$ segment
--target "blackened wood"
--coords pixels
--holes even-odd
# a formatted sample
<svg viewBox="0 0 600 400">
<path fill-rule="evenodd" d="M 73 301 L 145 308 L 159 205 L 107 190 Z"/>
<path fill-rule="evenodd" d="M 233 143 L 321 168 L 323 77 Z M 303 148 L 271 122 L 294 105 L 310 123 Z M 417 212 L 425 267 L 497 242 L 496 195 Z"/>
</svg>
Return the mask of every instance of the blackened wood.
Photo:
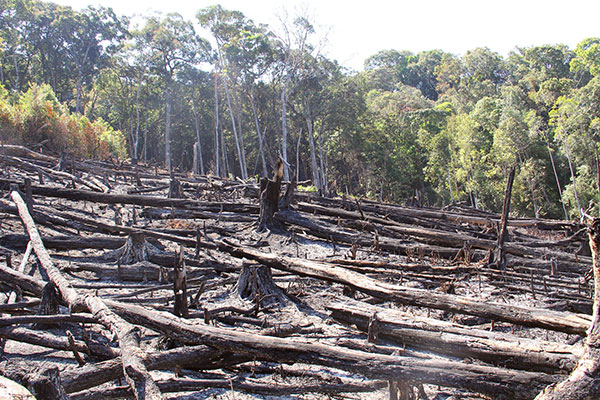
<svg viewBox="0 0 600 400">
<path fill-rule="evenodd" d="M 494 332 L 462 326 L 457 324 L 424 317 L 416 317 L 408 313 L 367 304 L 363 302 L 349 301 L 342 303 L 335 303 L 326 306 L 332 313 L 332 317 L 347 324 L 355 325 L 364 332 L 370 331 L 370 325 L 375 315 L 378 322 L 378 332 L 380 336 L 410 347 L 465 359 L 472 358 L 505 367 L 556 373 L 560 371 L 572 371 L 583 350 L 581 346 L 572 346 L 540 340 L 526 339 L 502 332 Z"/>
<path fill-rule="evenodd" d="M 232 243 L 215 241 L 218 248 L 240 258 L 244 257 L 272 267 L 281 270 L 347 285 L 375 297 L 407 304 L 478 316 L 492 320 L 505 321 L 521 325 L 584 335 L 590 321 L 590 317 L 586 315 L 537 309 L 499 303 L 478 301 L 470 297 L 453 295 L 421 289 L 405 287 L 391 284 L 380 281 L 341 267 L 321 262 L 317 262 L 262 252 L 255 249 L 239 246 Z"/>
<path fill-rule="evenodd" d="M 503 205 L 502 214 L 499 227 L 499 231 L 496 246 L 493 253 L 494 255 L 494 260 L 490 260 L 490 266 L 501 269 L 506 268 L 505 242 L 507 238 L 508 232 L 507 227 L 510 208 L 512 190 L 515 174 L 515 168 L 513 167 L 510 171 L 508 176 Z"/>
<path fill-rule="evenodd" d="M 592 322 L 589 328 L 583 355 L 580 359 L 577 367 L 566 380 L 554 385 L 548 387 L 536 397 L 536 400 L 565 400 L 596 399 L 600 398 L 600 219 L 593 219 L 588 231 L 590 246 L 593 255 L 594 291 L 594 298 Z"/>
<path fill-rule="evenodd" d="M 502 395 L 515 399 L 529 399 L 542 387 L 557 380 L 558 376 L 539 373 L 513 370 L 438 359 L 419 359 L 411 357 L 364 352 L 331 345 L 318 340 L 270 337 L 207 325 L 187 323 L 167 313 L 154 312 L 146 308 L 106 300 L 109 307 L 123 317 L 133 323 L 145 326 L 156 331 L 164 332 L 184 343 L 193 344 L 206 344 L 227 351 L 248 354 L 258 359 L 289 363 L 302 362 L 337 368 L 366 376 L 373 379 L 400 380 L 407 380 L 419 383 L 429 383 L 443 386 L 464 388 L 473 391 L 497 396 Z"/>
<path fill-rule="evenodd" d="M 262 232 L 266 230 L 271 229 L 274 225 L 273 215 L 278 211 L 278 206 L 282 180 L 283 176 L 283 161 L 279 158 L 276 169 L 272 180 L 265 179 L 261 180 L 260 203 L 260 209 L 257 232 Z"/>
<path fill-rule="evenodd" d="M 186 366 L 194 367 L 198 369 L 209 369 L 213 368 L 216 360 L 223 356 L 223 352 L 203 345 L 184 347 L 158 352 L 151 352 L 143 354 L 143 361 L 148 370 L 167 369 L 175 366 L 188 367 Z M 71 393 L 81 391 L 123 377 L 122 361 L 119 357 L 115 359 L 93 364 L 89 364 L 81 368 L 77 368 L 67 369 L 61 373 L 62 382 L 66 392 Z"/>
<path fill-rule="evenodd" d="M 31 329 L 20 326 L 4 326 L 0 328 L 0 337 L 11 340 L 49 348 L 68 351 L 71 347 L 64 336 L 58 336 L 49 332 Z M 88 352 L 95 357 L 102 359 L 110 359 L 119 356 L 120 352 L 116 349 L 105 346 L 99 343 L 91 342 L 88 344 L 80 341 L 76 341 L 76 350 L 84 352 Z M 82 318 L 71 318 L 73 319 L 63 318 L 68 316 L 61 316 L 61 318 L 55 318 L 56 321 L 73 321 L 82 320 Z M 43 318 L 38 316 L 33 321 Z"/>
<path fill-rule="evenodd" d="M 173 275 L 173 289 L 175 298 L 174 305 L 174 314 L 177 316 L 186 318 L 189 316 L 187 298 L 187 283 L 186 268 L 184 258 L 184 251 L 183 246 L 180 246 L 179 253 L 174 266 Z"/>
</svg>

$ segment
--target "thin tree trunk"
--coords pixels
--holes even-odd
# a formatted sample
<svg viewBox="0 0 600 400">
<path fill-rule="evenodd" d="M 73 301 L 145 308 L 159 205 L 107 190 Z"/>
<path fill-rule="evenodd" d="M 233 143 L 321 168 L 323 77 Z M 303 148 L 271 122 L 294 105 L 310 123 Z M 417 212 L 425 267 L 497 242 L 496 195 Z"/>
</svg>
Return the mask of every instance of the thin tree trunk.
<svg viewBox="0 0 600 400">
<path fill-rule="evenodd" d="M 322 149 L 322 137 L 320 133 L 318 135 L 318 142 L 317 140 L 319 154 L 320 166 L 320 171 L 321 175 L 320 177 L 323 195 L 327 196 L 328 195 L 327 184 L 326 167 L 325 160 Z"/>
<path fill-rule="evenodd" d="M 140 111 L 139 98 L 141 86 L 139 83 L 136 90 L 136 128 L 135 141 L 133 159 L 137 161 L 138 157 L 139 140 L 140 122 Z"/>
<path fill-rule="evenodd" d="M 222 176 L 227 178 L 231 170 L 230 167 L 227 155 L 227 150 L 223 132 L 222 133 L 222 129 L 220 132 L 221 146 L 221 151 L 223 160 L 222 171 Z"/>
<path fill-rule="evenodd" d="M 195 129 L 196 133 L 197 141 L 194 145 L 194 159 L 193 172 L 197 174 L 199 172 L 204 176 L 204 166 L 202 154 L 201 140 L 200 129 L 200 123 L 199 118 L 198 111 L 194 102 L 192 102 L 192 113 L 193 113 Z"/>
<path fill-rule="evenodd" d="M 237 95 L 234 99 L 234 104 L 237 116 L 238 131 L 241 150 L 241 158 L 243 166 L 243 172 L 245 176 L 241 177 L 246 180 L 248 177 L 247 156 L 246 158 L 245 146 L 243 136 L 242 125 L 241 121 L 242 121 L 240 105 L 240 101 Z"/>
<path fill-rule="evenodd" d="M 20 78 L 18 65 L 16 55 L 17 54 L 13 53 L 13 61 L 15 68 L 15 82 L 14 86 L 15 92 L 19 92 L 20 88 Z"/>
<path fill-rule="evenodd" d="M 237 127 L 231 100 L 229 89 L 226 81 L 224 79 L 223 84 L 225 90 L 226 98 L 230 114 L 237 153 L 239 161 L 241 176 L 243 179 L 247 179 L 247 171 L 244 171 L 244 164 Z"/>
<path fill-rule="evenodd" d="M 215 172 L 217 176 L 221 176 L 220 162 L 220 149 L 219 126 L 219 107 L 218 90 L 218 86 L 217 82 L 218 82 L 217 74 L 215 71 L 214 76 L 214 82 L 215 104 L 215 163 L 215 167 L 216 171 Z"/>
<path fill-rule="evenodd" d="M 573 181 L 574 195 L 576 201 L 577 209 L 579 217 L 580 219 L 582 216 L 582 212 L 578 197 L 578 194 L 575 174 L 570 155 L 570 149 L 568 143 L 568 138 L 566 138 L 565 141 L 565 146 L 567 158 L 569 165 L 572 181 Z"/>
<path fill-rule="evenodd" d="M 287 155 L 287 138 L 288 134 L 287 129 L 287 102 L 288 96 L 287 92 L 290 78 L 286 75 L 286 80 L 283 86 L 281 93 L 282 113 L 281 112 L 282 134 L 282 141 L 281 146 L 282 154 L 282 158 L 284 166 L 283 177 L 284 180 L 289 180 L 288 158 Z"/>
<path fill-rule="evenodd" d="M 268 173 L 267 168 L 264 152 L 263 141 L 263 134 L 261 131 L 258 118 L 256 107 L 255 105 L 253 92 L 251 92 L 250 97 L 251 106 L 253 111 L 254 119 L 257 132 L 259 139 L 259 152 L 262 165 L 262 171 L 263 177 L 268 177 Z"/>
<path fill-rule="evenodd" d="M 80 113 L 81 106 L 80 104 L 82 80 L 81 72 L 79 70 L 78 73 L 76 88 L 76 107 L 75 111 L 76 113 Z"/>
<path fill-rule="evenodd" d="M 296 182 L 299 182 L 300 158 L 300 146 L 302 134 L 302 129 L 301 129 L 298 139 L 296 147 Z"/>
<path fill-rule="evenodd" d="M 170 171 L 172 170 L 171 159 L 170 139 L 171 117 L 171 88 L 167 86 L 166 93 L 166 100 L 165 133 L 165 164 L 166 168 Z"/>
<path fill-rule="evenodd" d="M 546 140 L 547 148 L 550 158 L 557 186 L 558 191 L 560 196 L 561 203 L 563 210 L 565 218 L 565 220 L 569 220 L 569 218 L 567 210 L 565 205 L 562 191 L 560 183 L 558 176 L 556 167 L 553 155 L 551 149 L 550 144 L 547 137 L 546 136 Z"/>
<path fill-rule="evenodd" d="M 307 101 L 305 107 L 306 112 L 305 117 L 306 122 L 308 131 L 307 130 L 308 135 L 311 157 L 311 164 L 313 179 L 313 183 L 317 190 L 319 195 L 323 195 L 323 188 L 321 182 L 319 170 L 317 162 L 313 131 L 313 126 L 311 116 L 310 107 Z"/>
</svg>

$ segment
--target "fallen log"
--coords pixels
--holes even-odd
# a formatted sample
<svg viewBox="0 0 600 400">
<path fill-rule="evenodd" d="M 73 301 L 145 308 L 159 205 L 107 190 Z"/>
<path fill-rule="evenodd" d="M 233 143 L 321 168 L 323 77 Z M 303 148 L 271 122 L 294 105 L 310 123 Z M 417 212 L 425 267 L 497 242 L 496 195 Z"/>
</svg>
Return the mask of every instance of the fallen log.
<svg viewBox="0 0 600 400">
<path fill-rule="evenodd" d="M 238 392 L 258 394 L 268 396 L 286 397 L 292 395 L 304 395 L 308 393 L 316 393 L 334 395 L 346 393 L 372 392 L 387 387 L 387 382 L 377 381 L 368 382 L 332 383 L 277 384 L 271 383 L 248 382 L 243 380 L 226 378 L 216 379 L 171 378 L 171 379 L 156 382 L 163 393 L 175 392 L 197 392 L 204 389 L 219 388 L 226 389 Z M 98 400 L 127 398 L 129 393 L 129 387 L 117 387 L 108 389 L 98 389 L 70 395 L 70 400 Z"/>
<path fill-rule="evenodd" d="M 76 341 L 74 347 L 69 343 L 67 338 L 58 336 L 51 333 L 22 327 L 12 327 L 6 326 L 0 328 L 0 337 L 11 340 L 59 350 L 69 351 L 74 349 L 80 352 L 92 355 L 101 359 L 110 359 L 119 356 L 119 351 L 113 348 L 94 343 L 87 344 L 80 341 Z"/>
<path fill-rule="evenodd" d="M 378 298 L 416 306 L 438 309 L 459 313 L 473 315 L 492 320 L 509 322 L 521 325 L 584 335 L 592 319 L 587 315 L 536 309 L 498 303 L 478 301 L 469 297 L 453 295 L 421 289 L 403 287 L 382 282 L 338 266 L 296 258 L 286 257 L 236 245 L 230 242 L 213 242 L 220 250 L 225 251 L 237 257 L 250 259 L 273 268 L 315 278 L 343 284 Z"/>
<path fill-rule="evenodd" d="M 564 400 L 597 399 L 600 395 L 600 219 L 593 219 L 588 229 L 590 246 L 593 256 L 593 270 L 595 288 L 594 293 L 593 316 L 586 340 L 583 354 L 579 361 L 577 366 L 566 380 L 556 384 L 550 385 L 536 397 L 536 400 Z"/>
<path fill-rule="evenodd" d="M 62 198 L 75 201 L 88 201 L 97 203 L 112 204 L 133 204 L 141 206 L 158 207 L 171 207 L 207 211 L 227 211 L 243 213 L 251 213 L 258 214 L 258 205 L 239 203 L 213 202 L 205 202 L 189 199 L 171 199 L 163 197 L 153 196 L 134 195 L 101 193 L 87 190 L 60 188 L 36 185 L 32 185 L 32 194 L 40 196 Z M 22 183 L 12 180 L 0 178 L 0 190 L 10 190 L 10 184 L 18 184 L 22 190 Z"/>
<path fill-rule="evenodd" d="M 379 336 L 383 337 L 413 348 L 432 351 L 438 354 L 463 358 L 471 358 L 510 368 L 540 371 L 555 373 L 560 371 L 571 372 L 582 352 L 582 348 L 559 343 L 527 339 L 504 333 L 494 332 L 462 326 L 452 323 L 424 317 L 419 317 L 396 310 L 386 309 L 364 303 L 348 302 L 331 304 L 326 306 L 332 313 L 332 317 L 347 324 L 353 324 L 366 333 L 373 318 L 377 321 Z"/>
<path fill-rule="evenodd" d="M 215 363 L 219 363 L 222 358 L 227 356 L 222 351 L 203 345 L 195 345 L 197 346 L 184 347 L 158 352 L 147 352 L 142 355 L 142 360 L 145 366 L 149 370 L 168 369 L 178 366 L 184 368 L 190 366 L 199 369 L 210 369 L 214 368 Z M 82 367 L 67 369 L 61 372 L 62 385 L 67 393 L 72 393 L 77 392 L 97 386 L 123 377 L 122 359 L 118 358 L 93 364 L 88 364 Z M 224 362 L 220 365 L 224 366 L 228 364 Z"/>
<path fill-rule="evenodd" d="M 188 323 L 169 314 L 150 310 L 142 307 L 115 302 L 107 301 L 107 305 L 115 312 L 132 323 L 157 331 L 167 333 L 172 337 L 186 344 L 206 344 L 219 349 L 236 353 L 251 354 L 252 358 L 287 363 L 302 362 L 336 368 L 363 375 L 372 379 L 403 380 L 419 383 L 427 383 L 450 387 L 458 387 L 481 393 L 507 396 L 514 399 L 529 399 L 538 392 L 541 386 L 557 381 L 557 376 L 548 374 L 514 370 L 438 359 L 428 359 L 373 353 L 348 349 L 323 343 L 317 340 L 308 340 L 289 338 L 267 337 L 245 332 L 194 323 Z"/>
<path fill-rule="evenodd" d="M 71 311 L 88 310 L 104 325 L 108 328 L 118 337 L 121 350 L 123 367 L 125 378 L 139 400 L 143 399 L 156 400 L 163 398 L 160 391 L 145 368 L 140 359 L 139 337 L 137 329 L 111 312 L 100 299 L 93 295 L 80 296 L 54 265 L 42 242 L 36 227 L 28 211 L 27 206 L 17 192 L 13 191 L 10 195 L 17 206 L 22 221 L 28 232 L 33 249 L 40 263 L 51 281 L 57 288 L 63 300 L 68 304 Z"/>
<path fill-rule="evenodd" d="M 397 224 L 386 224 L 385 229 L 402 237 L 415 237 L 431 244 L 426 246 L 423 242 L 416 243 L 391 237 L 381 236 L 382 228 L 375 225 L 370 229 L 377 231 L 379 236 L 378 241 L 381 249 L 404 254 L 420 251 L 427 255 L 434 254 L 446 258 L 452 258 L 456 256 L 457 251 L 468 243 L 471 247 L 486 250 L 492 250 L 496 248 L 496 241 L 484 239 L 464 234 Z M 298 213 L 289 211 L 280 211 L 274 217 L 281 222 L 300 226 L 309 230 L 311 234 L 326 239 L 331 239 L 341 243 L 352 244 L 356 242 L 362 246 L 370 246 L 374 243 L 372 238 L 358 232 L 343 232 L 338 227 L 323 221 L 317 222 Z M 572 263 L 591 264 L 591 258 L 548 249 L 533 248 L 513 243 L 505 243 L 504 248 L 506 253 L 522 257 L 532 257 L 536 258 L 551 257 L 557 260 Z M 338 214 L 347 215 L 341 210 Z M 354 220 L 355 226 L 361 223 Z"/>
</svg>

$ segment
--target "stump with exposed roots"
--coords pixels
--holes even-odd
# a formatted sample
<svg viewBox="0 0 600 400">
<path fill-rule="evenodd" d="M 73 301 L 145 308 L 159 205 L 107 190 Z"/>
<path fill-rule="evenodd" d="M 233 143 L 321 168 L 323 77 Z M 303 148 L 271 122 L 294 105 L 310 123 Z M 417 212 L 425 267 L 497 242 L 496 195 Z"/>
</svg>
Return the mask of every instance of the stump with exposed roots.
<svg viewBox="0 0 600 400">
<path fill-rule="evenodd" d="M 147 241 L 143 233 L 136 232 L 129 235 L 128 239 L 124 245 L 115 252 L 118 254 L 117 263 L 120 265 L 125 265 L 148 261 L 150 254 L 156 254 L 159 250 L 153 245 Z"/>
<path fill-rule="evenodd" d="M 237 282 L 233 290 L 238 295 L 240 299 L 257 303 L 261 306 L 263 306 L 279 302 L 283 304 L 287 304 L 287 298 L 283 290 L 276 285 L 273 280 L 270 267 L 262 265 L 248 264 L 244 264 Z"/>
</svg>

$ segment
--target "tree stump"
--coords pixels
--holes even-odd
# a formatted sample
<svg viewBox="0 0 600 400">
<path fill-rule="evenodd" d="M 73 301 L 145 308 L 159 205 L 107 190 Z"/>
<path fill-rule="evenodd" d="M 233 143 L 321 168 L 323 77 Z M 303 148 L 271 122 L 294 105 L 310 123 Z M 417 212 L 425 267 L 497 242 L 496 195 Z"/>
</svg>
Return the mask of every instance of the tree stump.
<svg viewBox="0 0 600 400">
<path fill-rule="evenodd" d="M 38 315 L 55 315 L 59 313 L 60 294 L 55 284 L 51 282 L 48 282 L 43 289 L 41 301 L 40 306 L 38 311 Z M 56 326 L 56 324 L 34 324 L 34 329 L 48 329 Z"/>
<path fill-rule="evenodd" d="M 278 206 L 283 175 L 283 161 L 279 158 L 273 179 L 271 180 L 265 178 L 261 179 L 260 186 L 260 205 L 259 222 L 257 232 L 263 232 L 276 226 L 273 216 L 278 210 L 279 204 Z"/>
<path fill-rule="evenodd" d="M 240 299 L 255 302 L 262 306 L 268 305 L 278 301 L 286 305 L 287 301 L 284 291 L 275 284 L 273 280 L 270 267 L 261 265 L 244 264 L 237 282 L 233 290 L 238 295 Z"/>
<path fill-rule="evenodd" d="M 147 241 L 143 233 L 135 232 L 130 234 L 125 244 L 120 248 L 116 250 L 117 255 L 118 253 L 117 262 L 119 265 L 132 264 L 139 262 L 147 261 L 150 254 L 158 253 L 158 249 Z"/>
<path fill-rule="evenodd" d="M 175 299 L 174 304 L 174 314 L 177 316 L 187 318 L 189 314 L 188 312 L 187 293 L 187 281 L 184 258 L 183 246 L 180 246 L 179 254 L 175 262 L 173 276 L 173 287 Z"/>
</svg>

